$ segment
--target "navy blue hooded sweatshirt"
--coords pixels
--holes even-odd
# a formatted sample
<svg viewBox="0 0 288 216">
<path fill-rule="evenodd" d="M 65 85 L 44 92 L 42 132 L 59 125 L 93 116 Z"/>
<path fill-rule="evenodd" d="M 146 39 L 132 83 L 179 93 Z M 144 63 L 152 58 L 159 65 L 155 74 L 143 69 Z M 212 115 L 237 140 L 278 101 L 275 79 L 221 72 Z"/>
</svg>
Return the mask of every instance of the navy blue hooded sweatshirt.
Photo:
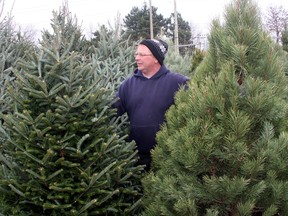
<svg viewBox="0 0 288 216">
<path fill-rule="evenodd" d="M 150 152 L 156 143 L 156 135 L 165 119 L 165 114 L 168 109 L 174 102 L 174 97 L 179 88 L 187 82 L 188 78 L 180 74 L 171 72 L 163 65 L 157 73 L 149 79 L 143 76 L 142 72 L 138 70 L 134 70 L 134 75 L 123 82 L 120 86 L 117 96 L 120 98 L 114 106 L 118 109 L 118 115 L 121 115 L 127 112 L 130 123 L 130 134 L 129 136 L 130 140 L 135 140 L 138 150 L 140 158 L 140 164 L 145 164 L 149 168 L 151 159 Z"/>
</svg>

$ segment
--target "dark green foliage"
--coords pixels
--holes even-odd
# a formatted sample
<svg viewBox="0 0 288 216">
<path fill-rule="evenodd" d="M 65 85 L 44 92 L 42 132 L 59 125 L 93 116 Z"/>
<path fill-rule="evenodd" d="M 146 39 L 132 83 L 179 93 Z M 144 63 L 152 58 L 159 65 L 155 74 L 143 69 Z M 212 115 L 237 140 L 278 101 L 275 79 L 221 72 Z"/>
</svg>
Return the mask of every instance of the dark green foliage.
<svg viewBox="0 0 288 216">
<path fill-rule="evenodd" d="M 205 51 L 199 49 L 195 49 L 194 53 L 193 51 L 192 59 L 192 63 L 191 70 L 192 72 L 196 70 L 196 69 L 200 64 L 204 58 L 205 56 Z"/>
<path fill-rule="evenodd" d="M 283 31 L 282 34 L 281 40 L 283 48 L 284 51 L 288 52 L 288 29 L 287 29 Z"/>
<path fill-rule="evenodd" d="M 145 2 L 143 6 L 140 10 L 137 6 L 132 8 L 130 13 L 126 16 L 125 15 L 124 24 L 125 29 L 126 27 L 125 34 L 125 38 L 130 38 L 132 42 L 133 41 L 136 41 L 142 38 L 151 38 L 150 31 L 150 7 L 149 9 L 147 5 Z M 153 26 L 153 33 L 155 36 L 160 34 L 161 33 L 161 29 L 164 25 L 165 24 L 165 20 L 161 14 L 157 14 L 157 8 L 156 8 L 152 6 Z"/>
<path fill-rule="evenodd" d="M 192 44 L 192 35 L 191 28 L 189 22 L 185 21 L 182 17 L 180 13 L 177 13 L 178 31 L 178 40 L 180 45 L 183 45 L 179 47 L 179 52 L 183 55 L 189 53 L 191 48 L 188 45 Z M 175 40 L 175 17 L 174 13 L 172 13 L 169 18 L 166 19 L 166 22 L 164 27 L 163 27 L 165 34 L 165 35 L 172 39 L 174 42 Z"/>
<path fill-rule="evenodd" d="M 71 35 L 70 39 L 63 34 L 64 26 L 57 22 L 57 17 L 54 13 L 54 34 L 44 34 L 38 51 L 30 53 L 25 60 L 19 62 L 19 67 L 12 70 L 16 80 L 9 83 L 9 95 L 13 101 L 13 112 L 6 114 L 1 113 L 1 117 L 4 121 L 1 131 L 1 137 L 5 141 L 1 143 L 0 156 L 1 165 L 0 176 L 0 212 L 4 215 L 70 215 L 131 215 L 138 210 L 141 196 L 141 190 L 140 179 L 143 168 L 136 165 L 136 159 L 135 142 L 125 142 L 126 132 L 120 132 L 118 120 L 115 116 L 115 110 L 110 108 L 114 98 L 114 87 L 109 86 L 106 78 L 106 72 L 101 65 L 99 58 L 84 56 L 76 46 L 81 38 Z M 115 70 L 115 74 L 122 72 Z M 72 35 L 73 30 L 69 29 Z"/>
<path fill-rule="evenodd" d="M 187 90 L 182 90 L 177 94 L 175 105 L 171 107 L 167 113 L 167 122 L 157 135 L 158 145 L 153 152 L 152 172 L 143 179 L 145 210 L 142 214 L 147 216 L 160 215 L 222 216 L 281 215 L 287 215 L 288 209 L 288 167 L 287 163 L 288 155 L 288 126 L 287 82 L 279 56 L 270 38 L 262 31 L 259 13 L 256 6 L 252 1 L 244 0 L 236 0 L 226 8 L 224 25 L 214 20 L 209 41 L 209 49 L 205 58 L 196 70 Z"/>
<path fill-rule="evenodd" d="M 127 39 L 128 37 L 131 42 L 146 38 L 151 38 L 150 31 L 150 9 L 145 2 L 142 8 L 134 7 L 131 10 L 129 14 L 125 16 L 124 22 L 125 26 L 123 37 Z M 169 18 L 164 18 L 162 14 L 157 14 L 157 8 L 152 6 L 153 33 L 153 37 L 157 38 L 165 36 L 170 39 L 174 41 L 175 25 L 174 14 L 172 13 Z M 184 45 L 191 44 L 191 35 L 192 35 L 190 26 L 188 22 L 183 19 L 179 12 L 177 18 L 178 24 L 178 38 L 179 44 Z M 190 51 L 184 46 L 179 48 L 182 55 L 183 55 Z"/>
</svg>

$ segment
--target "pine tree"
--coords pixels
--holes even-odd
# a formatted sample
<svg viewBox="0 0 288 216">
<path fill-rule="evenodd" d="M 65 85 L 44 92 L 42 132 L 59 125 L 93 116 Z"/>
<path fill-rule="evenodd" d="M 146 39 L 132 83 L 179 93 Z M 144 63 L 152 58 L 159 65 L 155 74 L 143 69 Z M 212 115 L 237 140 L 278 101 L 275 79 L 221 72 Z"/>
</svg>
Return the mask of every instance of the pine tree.
<svg viewBox="0 0 288 216">
<path fill-rule="evenodd" d="M 158 145 L 152 153 L 152 170 L 143 181 L 145 210 L 142 214 L 147 216 L 170 215 L 212 216 L 284 215 L 288 215 L 288 167 L 287 98 L 287 81 L 274 44 L 262 29 L 260 15 L 257 5 L 248 0 L 235 0 L 225 9 L 225 20 L 222 26 L 219 20 L 213 21 L 209 41 L 209 48 L 206 57 L 196 70 L 187 90 L 181 90 L 176 96 L 175 105 L 170 108 L 166 115 L 167 121 L 163 126 L 157 136 Z"/>
<path fill-rule="evenodd" d="M 282 43 L 283 51 L 284 49 L 287 53 L 288 51 L 288 29 L 285 29 L 282 33 L 281 41 Z"/>
<path fill-rule="evenodd" d="M 13 73 L 17 80 L 9 83 L 8 92 L 13 101 L 13 112 L 6 114 L 0 113 L 4 123 L 0 129 L 3 140 L 0 150 L 1 169 L 0 174 L 0 212 L 4 215 L 131 215 L 138 210 L 142 191 L 140 182 L 143 167 L 136 166 L 136 146 L 134 142 L 126 142 L 126 133 L 119 130 L 118 120 L 115 116 L 116 111 L 110 107 L 115 93 L 113 88 L 107 84 L 104 69 L 102 74 L 97 58 L 89 57 L 73 48 L 76 43 L 74 35 L 68 41 L 62 31 L 72 31 L 59 24 L 59 16 L 54 12 L 53 23 L 54 29 L 53 35 L 43 34 L 43 38 L 38 49 L 28 55 L 26 61 L 19 61 L 19 68 L 13 68 Z"/>
<path fill-rule="evenodd" d="M 205 57 L 205 51 L 203 50 L 201 50 L 197 48 L 195 48 L 195 50 L 193 54 L 192 63 L 191 70 L 192 72 L 196 70 L 196 69 Z"/>
</svg>

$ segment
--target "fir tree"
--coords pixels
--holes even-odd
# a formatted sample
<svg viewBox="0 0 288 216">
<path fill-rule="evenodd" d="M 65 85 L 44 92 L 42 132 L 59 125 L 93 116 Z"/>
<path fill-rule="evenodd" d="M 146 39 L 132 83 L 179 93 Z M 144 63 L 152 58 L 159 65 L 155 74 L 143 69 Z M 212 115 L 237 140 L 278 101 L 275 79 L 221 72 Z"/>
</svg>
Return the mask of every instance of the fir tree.
<svg viewBox="0 0 288 216">
<path fill-rule="evenodd" d="M 157 215 L 226 216 L 263 215 L 267 216 L 282 215 L 287 215 L 288 209 L 288 166 L 287 99 L 287 80 L 273 42 L 262 30 L 260 15 L 257 5 L 248 0 L 234 0 L 225 10 L 225 21 L 221 26 L 220 21 L 215 20 L 212 25 L 207 56 L 196 70 L 187 90 L 181 90 L 176 97 L 175 105 L 170 108 L 166 115 L 167 121 L 157 136 L 158 144 L 152 154 L 153 159 L 151 172 L 143 181 L 145 210 L 142 215 L 150 216 Z"/>
<path fill-rule="evenodd" d="M 54 13 L 53 26 L 54 33 L 50 35 L 44 34 L 37 52 L 31 52 L 25 61 L 19 62 L 19 67 L 12 70 L 17 80 L 9 83 L 9 94 L 13 101 L 13 112 L 6 114 L 0 113 L 5 125 L 1 128 L 1 136 L 5 141 L 1 144 L 0 155 L 1 166 L 0 175 L 0 212 L 4 215 L 130 215 L 136 212 L 140 202 L 141 194 L 140 178 L 144 167 L 136 166 L 136 147 L 134 142 L 125 142 L 126 134 L 119 131 L 118 121 L 115 117 L 115 110 L 110 108 L 114 98 L 114 89 L 108 85 L 105 76 L 105 72 L 101 72 L 97 58 L 89 58 L 71 47 L 77 43 L 73 34 L 69 41 L 63 34 L 65 25 L 59 25 L 58 18 Z"/>
<path fill-rule="evenodd" d="M 14 79 L 14 78 L 10 70 L 11 67 L 15 67 L 17 62 L 19 58 L 24 58 L 26 52 L 32 48 L 32 43 L 25 34 L 23 34 L 19 31 L 17 31 L 13 25 L 13 21 L 12 17 L 6 16 L 2 18 L 0 12 L 0 108 L 1 112 L 8 112 L 9 105 L 10 101 L 7 96 L 6 85 L 6 81 L 10 81 Z M 5 6 L 0 1 L 1 7 Z"/>
<path fill-rule="evenodd" d="M 61 7 L 59 11 L 55 10 L 52 11 L 53 17 L 55 17 L 52 23 L 51 24 L 52 32 L 54 32 L 58 31 L 62 39 L 62 44 L 65 45 L 69 45 L 70 47 L 69 51 L 75 51 L 83 53 L 81 54 L 86 54 L 89 49 L 88 44 L 88 42 L 82 32 L 81 26 L 79 26 L 77 17 L 70 12 L 67 0 L 66 0 L 64 1 L 63 2 L 63 6 Z M 44 29 L 43 33 L 42 33 L 46 43 L 51 43 L 56 40 L 58 40 L 54 37 L 59 36 L 52 33 L 52 34 L 47 30 Z M 62 51 L 67 49 L 66 47 L 62 47 L 60 51 L 60 54 Z M 41 42 L 44 43 L 44 41 Z M 70 42 L 73 41 L 72 43 Z"/>
</svg>

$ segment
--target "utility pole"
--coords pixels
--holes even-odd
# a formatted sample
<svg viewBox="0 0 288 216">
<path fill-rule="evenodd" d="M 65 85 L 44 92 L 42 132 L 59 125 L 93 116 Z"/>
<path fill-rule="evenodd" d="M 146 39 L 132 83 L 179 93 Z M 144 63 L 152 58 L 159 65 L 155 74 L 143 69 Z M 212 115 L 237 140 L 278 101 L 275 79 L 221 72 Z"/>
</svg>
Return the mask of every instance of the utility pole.
<svg viewBox="0 0 288 216">
<path fill-rule="evenodd" d="M 175 49 L 176 53 L 179 53 L 179 46 L 178 31 L 178 18 L 176 6 L 176 0 L 174 0 L 174 14 L 175 26 L 174 35 L 174 39 Z"/>
<path fill-rule="evenodd" d="M 150 38 L 153 39 L 153 22 L 152 9 L 152 5 L 151 0 L 149 0 L 150 12 Z"/>
</svg>

